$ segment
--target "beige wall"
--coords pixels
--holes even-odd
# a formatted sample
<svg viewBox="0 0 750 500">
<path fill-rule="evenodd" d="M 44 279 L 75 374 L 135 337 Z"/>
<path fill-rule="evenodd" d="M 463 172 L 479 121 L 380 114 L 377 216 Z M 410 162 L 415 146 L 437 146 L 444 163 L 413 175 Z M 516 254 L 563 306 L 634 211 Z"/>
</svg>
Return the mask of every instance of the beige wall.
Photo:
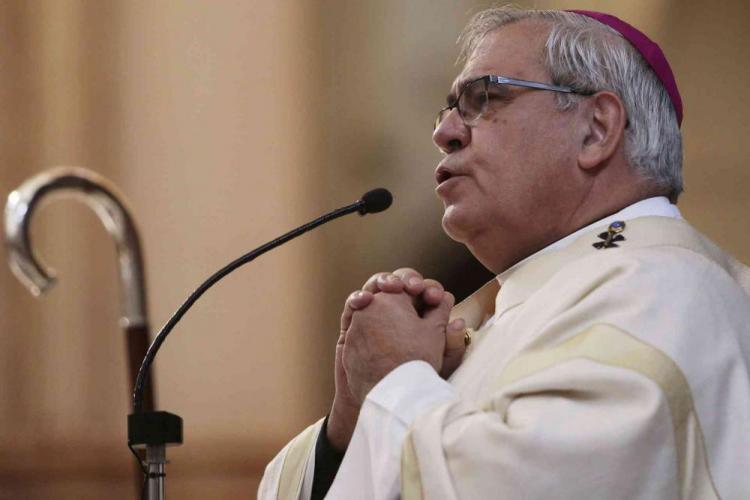
<svg viewBox="0 0 750 500">
<path fill-rule="evenodd" d="M 51 1 L 2 3 L 3 41 L 4 71 L 4 111 L 2 191 L 6 194 L 26 177 L 52 165 L 82 165 L 106 175 L 128 195 L 144 241 L 153 325 L 160 327 L 187 294 L 216 268 L 322 209 L 314 189 L 317 132 L 315 119 L 318 88 L 315 24 L 305 20 L 313 11 L 294 2 L 83 2 Z M 123 342 L 117 326 L 118 303 L 113 245 L 91 212 L 73 202 L 59 202 L 41 211 L 33 229 L 41 256 L 59 270 L 60 284 L 46 298 L 34 301 L 3 267 L 2 272 L 2 377 L 0 381 L 0 497 L 104 497 L 93 478 L 108 492 L 116 482 L 128 481 L 133 460 L 124 444 L 130 381 L 126 381 Z M 156 364 L 159 407 L 184 416 L 187 445 L 169 453 L 174 463 L 170 488 L 178 498 L 211 498 L 200 491 L 211 476 L 240 478 L 239 488 L 252 492 L 254 475 L 275 447 L 322 410 L 323 391 L 312 376 L 322 348 L 319 338 L 319 279 L 309 259 L 321 245 L 314 235 L 264 258 L 262 263 L 236 273 L 209 293 L 171 336 Z M 132 492 L 119 490 L 112 494 L 132 499 Z"/>
<path fill-rule="evenodd" d="M 185 445 L 170 450 L 169 491 L 176 498 L 251 498 L 262 465 L 291 435 L 326 411 L 331 389 L 330 369 L 340 307 L 345 296 L 373 272 L 409 264 L 433 274 L 466 255 L 442 235 L 432 174 L 438 155 L 430 141 L 431 122 L 456 71 L 454 38 L 470 14 L 486 3 L 424 0 L 346 1 L 146 1 L 2 0 L 0 4 L 0 189 L 3 197 L 26 177 L 54 165 L 82 165 L 108 176 L 127 194 L 144 241 L 152 323 L 158 328 L 202 278 L 237 255 L 322 212 L 348 202 L 377 184 L 393 189 L 395 206 L 383 215 L 341 220 L 297 241 L 228 278 L 205 296 L 165 344 L 155 366 L 160 407 L 185 418 Z M 27 294 L 4 266 L 0 266 L 0 498 L 133 498 L 132 461 L 124 445 L 128 396 L 112 244 L 91 212 L 72 202 L 59 202 L 40 213 L 33 230 L 41 256 L 59 270 L 60 285 L 39 301 Z M 686 106 L 684 127 L 687 191 L 679 206 L 689 219 L 743 260 L 750 261 L 750 242 L 742 217 L 748 212 L 748 111 L 749 11 L 743 2 L 636 1 L 532 2 L 539 7 L 587 7 L 608 10 L 641 27 L 661 43 L 674 67 Z"/>
</svg>

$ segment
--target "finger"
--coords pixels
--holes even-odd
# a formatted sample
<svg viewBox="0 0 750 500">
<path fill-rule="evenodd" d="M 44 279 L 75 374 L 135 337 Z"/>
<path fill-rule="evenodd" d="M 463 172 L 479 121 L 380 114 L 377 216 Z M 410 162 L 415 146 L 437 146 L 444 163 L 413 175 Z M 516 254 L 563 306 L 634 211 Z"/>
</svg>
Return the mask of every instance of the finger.
<svg viewBox="0 0 750 500">
<path fill-rule="evenodd" d="M 399 293 L 403 290 L 404 285 L 400 278 L 391 273 L 381 272 L 370 277 L 364 285 L 362 290 L 372 293 L 384 292 L 389 293 Z"/>
<path fill-rule="evenodd" d="M 373 275 L 365 282 L 362 288 L 363 291 L 367 291 L 372 293 L 376 293 L 380 291 L 378 287 L 377 280 L 382 276 L 388 275 L 392 273 L 381 272 Z"/>
<path fill-rule="evenodd" d="M 444 297 L 444 288 L 440 282 L 431 279 L 424 280 L 425 288 L 421 295 L 421 299 L 424 306 L 433 307 L 438 306 L 442 301 Z"/>
<path fill-rule="evenodd" d="M 392 274 L 386 274 L 378 277 L 376 281 L 379 291 L 389 293 L 400 293 L 404 290 L 405 284 L 398 275 Z"/>
<path fill-rule="evenodd" d="M 447 319 L 455 302 L 454 296 L 449 292 L 443 292 L 443 299 L 440 304 L 426 311 L 422 317 L 425 319 L 431 320 L 440 323 L 447 324 Z"/>
<path fill-rule="evenodd" d="M 411 268 L 398 268 L 393 274 L 399 277 L 405 284 L 405 289 L 410 295 L 417 296 L 423 292 L 425 285 L 423 276 L 417 271 Z"/>
<path fill-rule="evenodd" d="M 349 295 L 345 303 L 344 309 L 341 316 L 340 327 L 340 332 L 343 336 L 351 324 L 352 315 L 354 311 L 362 309 L 366 307 L 371 303 L 374 296 L 372 293 L 361 290 L 360 291 L 356 291 Z"/>
<path fill-rule="evenodd" d="M 358 290 L 351 293 L 348 297 L 345 303 L 345 306 L 354 310 L 358 310 L 362 309 L 366 307 L 371 303 L 373 298 L 373 294 L 369 292 L 361 290 Z"/>
</svg>

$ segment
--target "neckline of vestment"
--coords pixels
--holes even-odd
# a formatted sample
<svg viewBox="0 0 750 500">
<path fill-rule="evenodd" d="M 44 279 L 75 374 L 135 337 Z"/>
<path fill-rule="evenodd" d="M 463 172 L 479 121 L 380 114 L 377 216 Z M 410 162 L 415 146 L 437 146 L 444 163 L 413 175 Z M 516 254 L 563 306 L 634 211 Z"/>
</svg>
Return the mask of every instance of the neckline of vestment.
<svg viewBox="0 0 750 500">
<path fill-rule="evenodd" d="M 597 240 L 597 235 L 608 226 L 607 220 L 603 220 L 601 225 L 592 228 L 562 248 L 538 253 L 491 280 L 469 297 L 454 307 L 450 319 L 463 318 L 468 328 L 475 330 L 491 325 L 490 321 L 483 323 L 484 319 L 492 315 L 493 321 L 512 308 L 522 303 L 566 265 L 578 259 L 599 255 L 614 257 L 627 250 L 669 245 L 690 250 L 715 262 L 724 269 L 750 293 L 750 268 L 732 258 L 682 219 L 660 216 L 649 216 L 628 220 L 625 233 L 627 240 L 617 248 L 598 250 L 591 245 Z"/>
<path fill-rule="evenodd" d="M 467 327 L 475 330 L 493 323 L 500 309 L 496 305 L 497 297 L 500 286 L 510 275 L 528 263 L 546 254 L 564 249 L 585 234 L 589 233 L 594 228 L 599 228 L 618 220 L 626 221 L 645 216 L 659 216 L 683 219 L 679 209 L 665 197 L 659 196 L 638 201 L 612 214 L 581 228 L 527 257 L 522 260 L 490 281 L 461 303 L 457 305 L 451 315 L 452 318 L 463 317 L 466 321 Z"/>
</svg>

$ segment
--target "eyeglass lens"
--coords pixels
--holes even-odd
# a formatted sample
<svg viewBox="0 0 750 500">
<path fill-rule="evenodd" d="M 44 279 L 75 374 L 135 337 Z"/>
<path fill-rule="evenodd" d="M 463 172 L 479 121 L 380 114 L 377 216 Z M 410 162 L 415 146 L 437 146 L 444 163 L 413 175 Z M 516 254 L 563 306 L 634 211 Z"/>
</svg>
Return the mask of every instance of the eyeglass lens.
<svg viewBox="0 0 750 500">
<path fill-rule="evenodd" d="M 460 94 L 456 105 L 441 110 L 436 118 L 435 127 L 439 126 L 444 119 L 453 108 L 456 107 L 464 123 L 470 124 L 479 118 L 486 110 L 489 98 L 488 95 L 488 81 L 485 77 L 469 83 L 464 87 Z"/>
</svg>

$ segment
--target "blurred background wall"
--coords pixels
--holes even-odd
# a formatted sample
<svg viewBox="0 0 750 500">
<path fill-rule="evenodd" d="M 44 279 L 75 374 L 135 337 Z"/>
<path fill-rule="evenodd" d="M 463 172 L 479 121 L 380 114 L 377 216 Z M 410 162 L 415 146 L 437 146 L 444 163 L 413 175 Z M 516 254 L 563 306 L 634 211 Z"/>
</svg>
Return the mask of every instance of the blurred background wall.
<svg viewBox="0 0 750 500">
<path fill-rule="evenodd" d="M 128 197 L 144 243 L 152 324 L 157 330 L 198 283 L 232 258 L 323 212 L 356 199 L 363 191 L 382 184 L 395 192 L 394 208 L 381 215 L 341 220 L 292 243 L 231 276 L 206 295 L 169 338 L 155 365 L 159 406 L 185 419 L 185 445 L 169 450 L 169 492 L 172 497 L 209 499 L 253 497 L 263 466 L 288 439 L 327 411 L 332 390 L 332 359 L 342 301 L 372 273 L 408 265 L 448 282 L 462 295 L 488 277 L 461 248 L 441 234 L 440 205 L 433 193 L 433 170 L 439 157 L 430 139 L 432 121 L 457 70 L 455 38 L 471 14 L 490 3 L 471 0 L 387 0 L 360 2 L 341 0 L 214 1 L 182 0 L 0 0 L 0 194 L 3 198 L 27 177 L 56 165 L 83 165 L 111 179 Z M 133 461 L 124 443 L 130 381 L 126 377 L 124 341 L 117 326 L 119 297 L 113 244 L 90 209 L 62 200 L 38 213 L 32 232 L 40 256 L 59 271 L 60 284 L 40 301 L 31 297 L 4 265 L 0 266 L 0 499 L 134 498 Z M 687 108 L 684 124 L 686 191 L 679 205 L 688 219 L 744 262 L 750 261 L 747 225 L 750 143 L 748 84 L 750 80 L 750 9 L 744 1 L 581 1 L 516 2 L 541 8 L 588 8 L 609 11 L 640 27 L 662 45 L 672 64 Z"/>
</svg>

